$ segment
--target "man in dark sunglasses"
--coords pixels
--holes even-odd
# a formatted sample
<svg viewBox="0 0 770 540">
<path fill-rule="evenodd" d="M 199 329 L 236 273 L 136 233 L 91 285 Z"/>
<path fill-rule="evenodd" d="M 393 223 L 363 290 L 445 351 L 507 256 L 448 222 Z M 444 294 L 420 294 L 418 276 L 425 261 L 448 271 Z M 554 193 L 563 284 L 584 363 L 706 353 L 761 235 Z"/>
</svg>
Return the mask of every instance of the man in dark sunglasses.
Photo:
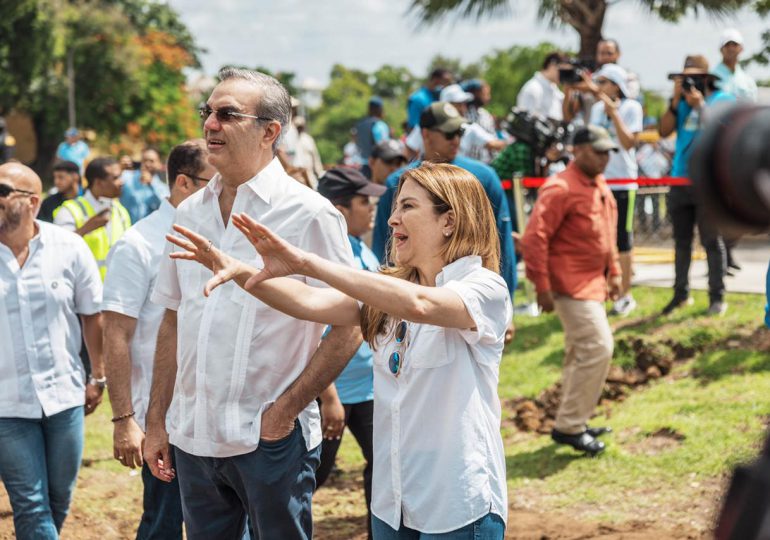
<svg viewBox="0 0 770 540">
<path fill-rule="evenodd" d="M 202 293 L 211 271 L 190 262 L 169 258 L 170 247 L 162 257 L 151 300 L 165 308 L 158 334 L 143 456 L 154 477 L 169 483 L 178 475 L 187 539 L 241 538 L 246 520 L 260 538 L 309 539 L 312 535 L 312 495 L 320 453 L 321 431 L 316 397 L 329 386 L 358 348 L 362 338 L 352 327 L 333 327 L 321 343 L 324 326 L 293 319 L 274 311 L 232 282 L 222 286 L 207 297 Z M 343 218 L 326 199 L 289 177 L 276 155 L 278 144 L 291 119 L 291 102 L 287 90 L 271 76 L 243 69 L 225 68 L 201 112 L 209 162 L 219 173 L 176 209 L 175 223 L 197 232 L 242 260 L 255 260 L 254 247 L 230 220 L 232 213 L 246 213 L 315 255 L 349 265 L 354 264 Z M 206 176 L 187 170 L 189 175 Z"/>
<path fill-rule="evenodd" d="M 450 163 L 471 172 L 481 182 L 488 196 L 495 215 L 501 247 L 501 266 L 500 273 L 505 280 L 512 296 L 517 284 L 516 261 L 511 232 L 512 226 L 508 204 L 497 173 L 489 166 L 479 161 L 459 155 L 460 144 L 466 120 L 450 102 L 435 102 L 423 111 L 419 124 L 424 145 L 424 160 L 439 163 Z M 386 259 L 386 246 L 392 233 L 388 224 L 393 198 L 400 176 L 404 169 L 402 168 L 391 174 L 386 181 L 387 191 L 379 199 L 373 235 L 373 251 L 383 263 Z M 407 167 L 411 168 L 419 166 L 422 161 L 418 159 L 410 163 Z M 508 332 L 508 341 L 513 338 L 513 323 Z"/>
<path fill-rule="evenodd" d="M 11 502 L 16 538 L 57 538 L 68 510 L 80 465 L 84 445 L 83 416 L 95 410 L 102 398 L 102 389 L 93 379 L 103 379 L 101 304 L 102 287 L 96 263 L 82 238 L 59 227 L 34 219 L 40 207 L 42 184 L 35 172 L 18 162 L 0 165 L 0 321 L 0 370 L 3 374 L 0 407 L 0 474 Z M 81 339 L 80 318 L 85 342 L 90 352 L 92 376 L 87 382 L 85 370 L 79 358 Z"/>
</svg>

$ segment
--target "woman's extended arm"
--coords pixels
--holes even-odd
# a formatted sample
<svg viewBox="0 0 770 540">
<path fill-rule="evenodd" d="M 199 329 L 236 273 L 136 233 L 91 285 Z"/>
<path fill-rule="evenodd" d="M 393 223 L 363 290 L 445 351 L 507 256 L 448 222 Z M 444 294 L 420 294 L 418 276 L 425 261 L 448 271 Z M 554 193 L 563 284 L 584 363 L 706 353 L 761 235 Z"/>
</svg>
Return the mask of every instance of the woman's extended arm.
<svg viewBox="0 0 770 540">
<path fill-rule="evenodd" d="M 232 216 L 233 222 L 249 239 L 263 258 L 265 267 L 245 283 L 246 288 L 269 279 L 290 274 L 302 274 L 323 281 L 345 294 L 397 318 L 451 328 L 472 328 L 475 324 L 458 294 L 448 288 L 417 285 L 402 279 L 351 268 L 303 251 L 286 242 L 271 231 L 245 214 Z"/>
<path fill-rule="evenodd" d="M 175 230 L 190 240 L 171 235 L 166 236 L 169 241 L 185 250 L 172 253 L 171 258 L 197 261 L 211 270 L 215 275 L 206 283 L 203 293 L 207 296 L 218 286 L 232 279 L 240 286 L 269 306 L 294 318 L 338 326 L 358 326 L 360 322 L 360 311 L 357 301 L 333 288 L 325 288 L 313 287 L 294 279 L 288 278 L 272 279 L 266 282 L 255 282 L 246 287 L 246 283 L 254 276 L 258 275 L 260 271 L 226 254 L 210 244 L 207 239 L 182 226 L 174 225 Z"/>
</svg>

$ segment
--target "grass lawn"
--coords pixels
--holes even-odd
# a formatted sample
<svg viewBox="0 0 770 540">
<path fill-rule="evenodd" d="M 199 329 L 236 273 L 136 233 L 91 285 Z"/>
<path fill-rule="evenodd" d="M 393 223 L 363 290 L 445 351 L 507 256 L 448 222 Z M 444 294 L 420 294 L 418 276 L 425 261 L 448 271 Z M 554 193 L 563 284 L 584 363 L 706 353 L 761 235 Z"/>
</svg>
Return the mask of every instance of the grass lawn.
<svg viewBox="0 0 770 540">
<path fill-rule="evenodd" d="M 521 396 L 536 397 L 560 379 L 564 337 L 555 316 L 517 317 L 517 336 L 503 358 L 499 393 L 504 404 L 504 429 L 511 509 L 508 532 L 510 538 L 697 538 L 708 534 L 721 493 L 732 466 L 757 454 L 770 411 L 770 334 L 758 331 L 765 299 L 757 295 L 728 295 L 729 309 L 724 318 L 706 318 L 706 294 L 694 293 L 695 303 L 666 318 L 653 318 L 669 299 L 669 289 L 637 288 L 634 292 L 640 307 L 629 319 L 610 319 L 616 329 L 616 364 L 631 366 L 633 353 L 624 343 L 640 337 L 651 342 L 670 342 L 707 348 L 690 360 L 677 363 L 670 375 L 632 390 L 628 398 L 599 408 L 593 424 L 611 426 L 615 432 L 605 438 L 608 448 L 602 456 L 592 459 L 553 444 L 548 436 L 517 431 L 508 401 Z M 63 537 L 82 539 L 133 538 L 141 510 L 141 478 L 112 460 L 112 436 L 109 405 L 104 405 L 88 419 L 84 465 Z M 313 499 L 317 538 L 365 538 L 361 469 L 363 462 L 353 437 L 347 432 L 338 457 L 338 471 Z M 0 539 L 13 538 L 8 501 L 0 488 Z"/>
</svg>

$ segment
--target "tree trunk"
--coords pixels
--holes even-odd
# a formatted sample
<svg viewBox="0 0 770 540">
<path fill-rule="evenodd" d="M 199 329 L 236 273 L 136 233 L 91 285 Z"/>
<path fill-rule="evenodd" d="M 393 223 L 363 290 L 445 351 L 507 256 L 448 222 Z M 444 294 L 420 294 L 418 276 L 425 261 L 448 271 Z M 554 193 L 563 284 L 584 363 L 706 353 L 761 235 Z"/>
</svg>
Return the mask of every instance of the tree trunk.
<svg viewBox="0 0 770 540">
<path fill-rule="evenodd" d="M 607 0 L 560 0 L 559 13 L 560 18 L 575 29 L 580 37 L 580 47 L 579 54 L 580 58 L 595 58 L 597 44 L 602 38 L 602 29 L 607 7 Z"/>
</svg>

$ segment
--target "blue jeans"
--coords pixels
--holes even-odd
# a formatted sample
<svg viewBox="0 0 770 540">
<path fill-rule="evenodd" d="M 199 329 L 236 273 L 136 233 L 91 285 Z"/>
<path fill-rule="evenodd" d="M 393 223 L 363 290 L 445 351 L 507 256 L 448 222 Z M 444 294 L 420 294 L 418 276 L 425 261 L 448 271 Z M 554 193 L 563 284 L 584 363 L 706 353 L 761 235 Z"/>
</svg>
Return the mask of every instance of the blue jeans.
<svg viewBox="0 0 770 540">
<path fill-rule="evenodd" d="M 405 527 L 402 522 L 399 529 L 395 530 L 376 516 L 372 516 L 372 531 L 374 540 L 504 540 L 505 526 L 503 519 L 496 514 L 490 513 L 476 521 L 458 529 L 444 533 L 422 533 L 416 530 Z"/>
<path fill-rule="evenodd" d="M 81 460 L 84 441 L 84 415 L 82 406 L 78 406 L 48 417 L 38 419 L 0 418 L 0 476 L 8 493 L 12 508 L 16 536 L 18 540 L 41 540 L 58 539 L 62 525 L 67 515 Z"/>
<path fill-rule="evenodd" d="M 320 445 L 308 451 L 298 421 L 293 431 L 286 438 L 271 442 L 260 441 L 257 449 L 250 453 L 224 458 L 199 457 L 176 448 L 176 464 L 182 500 L 182 505 L 188 540 L 238 540 L 242 538 L 248 515 L 251 540 L 308 540 L 312 538 L 312 521 L 311 502 L 315 484 L 315 473 L 320 460 Z"/>
<path fill-rule="evenodd" d="M 143 497 L 143 512 L 137 533 L 136 540 L 182 540 L 182 527 L 183 521 L 181 501 L 178 479 L 174 478 L 170 483 L 165 482 L 154 477 L 146 463 L 142 466 L 142 479 L 144 488 Z M 175 463 L 175 448 L 171 445 L 170 450 L 172 463 Z"/>
</svg>

